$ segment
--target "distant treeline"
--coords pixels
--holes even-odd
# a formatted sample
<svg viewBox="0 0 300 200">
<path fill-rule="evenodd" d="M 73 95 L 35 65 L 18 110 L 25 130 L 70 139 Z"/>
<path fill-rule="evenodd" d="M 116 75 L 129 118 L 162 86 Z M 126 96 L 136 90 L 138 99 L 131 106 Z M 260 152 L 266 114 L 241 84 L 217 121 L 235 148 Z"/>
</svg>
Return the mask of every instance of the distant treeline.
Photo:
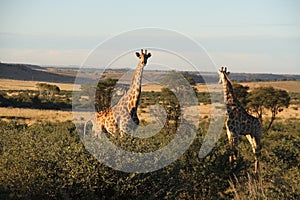
<svg viewBox="0 0 300 200">
<path fill-rule="evenodd" d="M 38 90 L 9 90 L 0 92 L 0 107 L 7 107 L 24 108 L 43 109 L 66 110 L 70 110 L 72 107 L 72 91 L 61 91 L 58 86 L 42 83 L 38 83 L 37 86 Z"/>
<path fill-rule="evenodd" d="M 288 75 L 268 74 L 256 74 L 236 73 L 232 73 L 231 72 L 230 77 L 232 81 L 243 82 L 257 82 L 276 81 L 299 81 L 300 79 L 300 75 Z M 205 73 L 187 72 L 183 72 L 183 76 L 191 78 L 196 82 L 194 83 L 217 83 L 219 78 L 217 74 L 209 73 Z"/>
</svg>

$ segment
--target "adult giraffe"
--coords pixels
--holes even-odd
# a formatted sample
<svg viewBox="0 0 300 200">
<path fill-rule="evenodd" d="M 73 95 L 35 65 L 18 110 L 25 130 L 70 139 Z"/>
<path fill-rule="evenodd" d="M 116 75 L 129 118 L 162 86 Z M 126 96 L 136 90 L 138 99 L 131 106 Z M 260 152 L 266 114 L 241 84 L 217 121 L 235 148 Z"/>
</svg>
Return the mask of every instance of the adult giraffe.
<svg viewBox="0 0 300 200">
<path fill-rule="evenodd" d="M 256 118 L 247 113 L 247 112 L 240 103 L 235 96 L 234 93 L 231 81 L 228 77 L 229 73 L 226 67 L 223 67 L 218 71 L 219 75 L 219 84 L 223 83 L 224 97 L 224 102 L 226 106 L 227 113 L 228 115 L 226 121 L 226 127 L 231 153 L 229 158 L 230 162 L 237 159 L 237 151 L 236 146 L 238 145 L 238 141 L 239 135 L 245 135 L 252 147 L 252 149 L 255 155 L 255 159 L 254 172 L 256 173 L 258 169 L 259 162 L 257 157 L 260 153 L 261 147 L 260 141 L 262 133 L 262 127 L 260 121 Z"/>
<path fill-rule="evenodd" d="M 100 137 L 102 133 L 107 132 L 111 134 L 119 134 L 122 138 L 126 132 L 130 131 L 134 127 L 130 127 L 130 125 L 135 125 L 131 123 L 133 122 L 137 125 L 139 124 L 139 120 L 137 114 L 137 109 L 139 104 L 141 92 L 141 87 L 143 70 L 147 63 L 147 59 L 151 57 L 151 53 L 147 53 L 147 49 L 145 52 L 141 48 L 141 52 L 136 52 L 136 56 L 139 58 L 139 62 L 134 73 L 129 89 L 119 101 L 118 103 L 109 109 L 96 113 L 94 120 L 90 120 L 93 122 L 93 129 L 95 136 Z"/>
</svg>

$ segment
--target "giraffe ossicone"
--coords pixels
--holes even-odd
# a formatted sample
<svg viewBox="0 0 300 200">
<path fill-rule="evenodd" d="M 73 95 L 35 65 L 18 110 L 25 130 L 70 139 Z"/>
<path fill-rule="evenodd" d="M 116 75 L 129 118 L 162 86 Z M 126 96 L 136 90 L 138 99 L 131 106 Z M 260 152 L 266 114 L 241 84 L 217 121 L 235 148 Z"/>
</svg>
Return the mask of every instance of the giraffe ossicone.
<svg viewBox="0 0 300 200">
<path fill-rule="evenodd" d="M 237 148 L 239 135 L 245 135 L 250 144 L 251 144 L 252 150 L 255 156 L 254 172 L 257 173 L 259 161 L 258 158 L 259 152 L 260 154 L 261 146 L 260 141 L 262 133 L 262 127 L 260 121 L 255 117 L 249 114 L 241 104 L 236 97 L 233 90 L 232 84 L 228 76 L 229 74 L 226 67 L 220 67 L 222 68 L 218 71 L 220 80 L 219 79 L 219 83 L 223 84 L 224 96 L 224 102 L 226 106 L 227 118 L 225 124 L 228 138 L 231 152 L 229 159 L 232 163 L 237 157 Z"/>
</svg>

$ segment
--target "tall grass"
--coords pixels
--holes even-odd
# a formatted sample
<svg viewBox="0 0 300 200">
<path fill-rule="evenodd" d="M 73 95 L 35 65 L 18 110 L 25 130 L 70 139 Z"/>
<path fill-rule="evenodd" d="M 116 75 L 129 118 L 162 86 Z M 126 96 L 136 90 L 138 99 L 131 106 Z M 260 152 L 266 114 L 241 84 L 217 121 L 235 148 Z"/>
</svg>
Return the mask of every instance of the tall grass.
<svg viewBox="0 0 300 200">
<path fill-rule="evenodd" d="M 247 178 L 246 180 L 242 180 L 238 178 L 235 175 L 228 181 L 230 186 L 228 192 L 234 193 L 234 199 L 237 200 L 252 200 L 263 199 L 267 199 L 266 195 L 265 194 L 263 182 L 262 177 L 259 173 L 255 176 L 251 175 L 247 172 Z"/>
</svg>

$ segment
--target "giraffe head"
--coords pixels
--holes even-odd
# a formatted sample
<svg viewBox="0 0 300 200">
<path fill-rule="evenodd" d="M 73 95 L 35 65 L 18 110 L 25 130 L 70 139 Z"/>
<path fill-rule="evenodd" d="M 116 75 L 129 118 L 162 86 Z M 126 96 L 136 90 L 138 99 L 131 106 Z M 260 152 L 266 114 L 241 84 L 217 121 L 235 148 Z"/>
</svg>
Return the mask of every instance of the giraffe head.
<svg viewBox="0 0 300 200">
<path fill-rule="evenodd" d="M 220 68 L 218 72 L 219 76 L 219 84 L 222 84 L 223 82 L 223 80 L 227 79 L 227 77 L 230 73 L 231 72 L 227 71 L 227 67 L 221 67 L 221 70 Z"/>
<path fill-rule="evenodd" d="M 147 63 L 147 61 L 150 56 L 151 58 L 151 53 L 147 53 L 147 51 L 146 49 L 144 53 L 142 48 L 140 53 L 138 52 L 136 52 L 136 56 L 139 57 L 140 61 L 140 62 L 144 67 Z"/>
</svg>

